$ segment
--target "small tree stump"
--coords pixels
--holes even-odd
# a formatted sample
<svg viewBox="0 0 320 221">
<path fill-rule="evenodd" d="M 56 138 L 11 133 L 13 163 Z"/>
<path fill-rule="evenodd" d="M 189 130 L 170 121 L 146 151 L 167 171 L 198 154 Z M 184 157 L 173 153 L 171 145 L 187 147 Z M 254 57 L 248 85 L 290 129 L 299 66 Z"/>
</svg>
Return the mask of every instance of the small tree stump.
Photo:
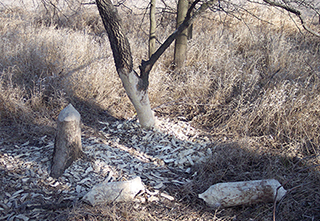
<svg viewBox="0 0 320 221">
<path fill-rule="evenodd" d="M 55 178 L 60 177 L 64 172 L 72 163 L 74 161 L 79 158 L 82 154 L 81 134 L 80 121 L 81 118 L 79 112 L 70 104 L 61 111 L 58 117 L 57 128 L 55 140 L 54 149 L 51 167 L 51 171 L 50 175 Z"/>
</svg>

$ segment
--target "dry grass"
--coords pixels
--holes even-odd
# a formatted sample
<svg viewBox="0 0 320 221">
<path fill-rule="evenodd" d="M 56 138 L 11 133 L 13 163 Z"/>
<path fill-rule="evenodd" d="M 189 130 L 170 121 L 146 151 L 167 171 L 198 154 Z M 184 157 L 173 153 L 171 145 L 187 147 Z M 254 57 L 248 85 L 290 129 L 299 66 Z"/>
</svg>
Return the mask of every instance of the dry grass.
<svg viewBox="0 0 320 221">
<path fill-rule="evenodd" d="M 188 42 L 188 57 L 185 68 L 178 71 L 172 70 L 172 46 L 155 65 L 150 77 L 150 98 L 156 114 L 185 119 L 210 132 L 215 139 L 225 144 L 214 146 L 217 156 L 205 165 L 199 165 L 194 168 L 200 175 L 193 181 L 192 186 L 186 186 L 187 196 L 183 196 L 180 190 L 175 192 L 184 204 L 162 207 L 158 205 L 151 207 L 146 206 L 143 212 L 135 210 L 133 206 L 121 205 L 111 207 L 109 211 L 91 211 L 81 208 L 69 212 L 76 217 L 69 219 L 142 220 L 177 219 L 182 220 L 195 218 L 217 220 L 248 220 L 248 216 L 254 220 L 271 220 L 272 204 L 228 209 L 216 211 L 208 209 L 199 200 L 195 200 L 196 195 L 212 184 L 219 182 L 268 178 L 278 178 L 292 192 L 278 205 L 278 220 L 319 220 L 319 168 L 320 122 L 320 39 L 300 32 L 288 17 L 276 10 L 253 8 L 252 12 L 270 22 L 271 24 L 246 16 L 242 22 L 222 14 L 208 13 L 194 24 L 194 38 Z M 107 113 L 116 117 L 124 118 L 133 116 L 134 110 L 124 91 L 116 73 L 109 43 L 94 5 L 79 8 L 75 5 L 56 12 L 54 8 L 40 8 L 35 12 L 28 12 L 20 8 L 2 9 L 0 17 L 0 118 L 2 127 L 14 124 L 21 132 L 32 131 L 40 132 L 38 128 L 49 127 L 44 132 L 52 131 L 57 114 L 67 103 L 72 102 L 82 111 L 85 125 L 95 121 L 97 117 Z M 142 22 L 141 16 L 133 14 L 126 14 L 124 24 L 132 49 L 135 69 L 147 55 L 147 36 L 142 30 L 147 28 L 147 21 Z M 168 14 L 165 25 L 158 28 L 158 38 L 162 41 L 173 31 L 174 23 Z"/>
<path fill-rule="evenodd" d="M 187 185 L 185 191 L 190 190 L 189 195 L 184 195 L 185 201 L 190 202 L 200 193 L 204 192 L 212 183 L 242 181 L 264 179 L 276 179 L 283 184 L 284 188 L 288 191 L 287 195 L 276 205 L 276 220 L 306 220 L 319 219 L 318 209 L 319 210 L 318 203 L 320 199 L 319 193 L 318 195 L 320 178 L 319 173 L 315 171 L 312 165 L 320 163 L 314 159 L 302 159 L 295 157 L 279 156 L 279 151 L 274 151 L 269 148 L 261 147 L 260 142 L 247 138 L 245 138 L 236 143 L 224 143 L 210 146 L 215 154 L 213 158 L 204 165 L 195 166 L 193 172 L 199 173 L 193 180 L 192 184 Z M 236 216 L 237 220 L 272 220 L 273 216 L 274 205 L 270 204 L 258 204 L 239 208 L 231 208 L 220 211 L 222 217 L 232 214 Z M 192 202 L 197 204 L 201 203 L 199 199 L 199 202 Z"/>
<path fill-rule="evenodd" d="M 283 20 L 281 26 L 269 25 L 262 22 L 247 23 L 250 29 L 241 22 L 231 21 L 226 24 L 220 24 L 215 20 L 211 23 L 203 19 L 196 27 L 194 39 L 189 42 L 189 49 L 187 65 L 180 73 L 170 72 L 164 77 L 164 99 L 176 100 L 175 104 L 160 111 L 176 115 L 181 115 L 218 135 L 235 136 L 243 137 L 248 136 L 259 137 L 272 142 L 273 147 L 284 149 L 288 145 L 298 145 L 297 148 L 308 153 L 317 153 L 320 140 L 319 135 L 319 64 L 320 60 L 319 51 L 320 43 L 319 39 L 312 36 L 303 35 L 290 27 L 290 21 Z M 270 20 L 275 24 L 279 18 L 274 15 L 276 21 Z"/>
</svg>

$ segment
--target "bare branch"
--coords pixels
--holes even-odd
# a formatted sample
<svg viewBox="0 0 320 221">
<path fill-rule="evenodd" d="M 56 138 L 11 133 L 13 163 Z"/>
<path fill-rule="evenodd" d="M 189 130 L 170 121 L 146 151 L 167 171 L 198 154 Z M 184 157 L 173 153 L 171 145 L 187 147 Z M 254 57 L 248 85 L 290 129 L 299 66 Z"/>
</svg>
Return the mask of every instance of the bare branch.
<svg viewBox="0 0 320 221">
<path fill-rule="evenodd" d="M 210 7 L 213 3 L 217 1 L 218 0 L 213 0 L 202 3 L 202 5 L 194 12 L 192 16 L 191 17 L 191 13 L 195 7 L 200 1 L 201 0 L 197 0 L 192 3 L 192 4 L 188 10 L 186 17 L 182 24 L 174 31 L 149 59 L 148 61 L 141 60 L 143 61 L 139 67 L 140 71 L 140 76 L 143 80 L 144 81 L 148 81 L 149 74 L 153 66 L 158 59 L 177 37 L 177 36 L 191 24 L 192 24 L 196 17 Z M 145 89 L 147 88 L 143 88 L 141 89 Z"/>
<path fill-rule="evenodd" d="M 81 3 L 81 5 L 95 5 L 97 3 L 94 1 L 92 2 Z"/>
<path fill-rule="evenodd" d="M 296 15 L 301 15 L 301 12 L 295 9 L 289 7 L 289 6 L 281 4 L 282 3 L 273 2 L 269 0 L 262 0 L 272 6 L 274 6 L 282 8 L 288 11 L 289 12 L 294 13 Z"/>
<path fill-rule="evenodd" d="M 303 19 L 301 15 L 301 12 L 295 9 L 288 6 L 289 5 L 280 4 L 282 3 L 273 2 L 269 0 L 262 0 L 266 3 L 272 6 L 278 7 L 284 9 L 289 12 L 295 14 L 299 19 L 301 24 L 305 30 L 314 35 L 318 37 L 320 37 L 320 33 L 317 32 L 313 30 L 306 25 L 304 20 Z"/>
</svg>

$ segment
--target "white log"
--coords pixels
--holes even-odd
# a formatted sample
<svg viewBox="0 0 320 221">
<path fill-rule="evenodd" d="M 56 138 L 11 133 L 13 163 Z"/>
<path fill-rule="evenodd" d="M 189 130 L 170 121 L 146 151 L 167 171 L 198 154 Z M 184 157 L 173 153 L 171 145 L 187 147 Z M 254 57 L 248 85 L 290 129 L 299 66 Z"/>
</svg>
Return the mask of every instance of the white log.
<svg viewBox="0 0 320 221">
<path fill-rule="evenodd" d="M 261 180 L 238 182 L 220 183 L 211 186 L 208 190 L 201 194 L 199 194 L 199 198 L 203 199 L 209 206 L 216 207 L 228 207 L 246 204 L 253 204 L 263 202 L 273 202 L 274 200 L 279 201 L 286 193 L 286 191 L 277 180 L 271 179 Z"/>
<path fill-rule="evenodd" d="M 54 147 L 54 150 L 51 167 L 51 171 L 50 175 L 56 178 L 60 177 L 63 173 L 72 163 L 74 161 L 81 156 L 82 152 L 81 137 L 81 133 L 80 122 L 81 118 L 79 112 L 70 104 L 61 111 L 58 117 L 57 128 Z"/>
<path fill-rule="evenodd" d="M 101 183 L 94 186 L 83 198 L 84 201 L 87 202 L 93 206 L 109 203 L 114 202 L 125 202 L 132 201 L 137 194 L 141 191 L 144 191 L 145 189 L 140 177 L 137 177 L 133 179 L 128 181 L 116 182 L 111 182 L 109 183 L 105 181 Z"/>
</svg>

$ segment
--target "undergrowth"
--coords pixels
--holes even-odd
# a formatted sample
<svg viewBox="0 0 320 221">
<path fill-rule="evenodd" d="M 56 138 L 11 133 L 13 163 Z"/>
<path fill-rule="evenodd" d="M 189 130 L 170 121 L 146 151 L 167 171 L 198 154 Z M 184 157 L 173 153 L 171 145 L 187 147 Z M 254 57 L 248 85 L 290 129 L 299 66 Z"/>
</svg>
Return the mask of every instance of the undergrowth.
<svg viewBox="0 0 320 221">
<path fill-rule="evenodd" d="M 262 20 L 247 15 L 240 21 L 226 14 L 209 12 L 195 22 L 192 39 L 188 43 L 188 52 L 185 67 L 179 70 L 174 70 L 172 65 L 173 55 L 173 47 L 169 48 L 156 64 L 150 75 L 149 93 L 152 106 L 156 114 L 187 121 L 210 132 L 218 140 L 251 138 L 269 151 L 278 151 L 278 155 L 302 159 L 320 154 L 320 39 L 301 31 L 287 15 L 271 8 L 259 7 L 248 8 Z M 120 118 L 128 118 L 133 116 L 135 111 L 126 95 L 115 69 L 112 54 L 107 37 L 95 6 L 91 5 L 83 6 L 74 4 L 70 7 L 40 7 L 35 11 L 27 11 L 22 8 L 2 8 L 0 16 L 0 115 L 1 125 L 15 125 L 22 128 L 37 127 L 53 125 L 59 112 L 70 102 L 83 113 L 85 124 L 95 120 L 89 113 L 108 114 Z M 143 14 L 128 11 L 122 16 L 127 36 L 130 42 L 134 63 L 136 70 L 142 59 L 147 59 L 148 21 L 143 19 Z M 157 37 L 161 43 L 174 29 L 174 18 L 170 15 L 164 16 L 158 21 L 167 24 L 158 26 Z"/>
</svg>

